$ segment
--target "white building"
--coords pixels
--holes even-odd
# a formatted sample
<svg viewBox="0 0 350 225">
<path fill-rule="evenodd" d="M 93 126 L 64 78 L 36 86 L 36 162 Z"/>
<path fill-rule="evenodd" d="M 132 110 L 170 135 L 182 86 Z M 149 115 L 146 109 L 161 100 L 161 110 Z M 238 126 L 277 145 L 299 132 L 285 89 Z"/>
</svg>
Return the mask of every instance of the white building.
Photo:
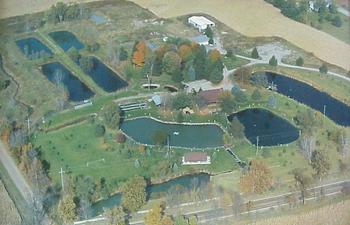
<svg viewBox="0 0 350 225">
<path fill-rule="evenodd" d="M 188 18 L 188 23 L 192 25 L 197 28 L 200 32 L 204 31 L 208 26 L 210 27 L 214 27 L 215 25 L 215 23 L 203 16 L 193 16 Z"/>
</svg>

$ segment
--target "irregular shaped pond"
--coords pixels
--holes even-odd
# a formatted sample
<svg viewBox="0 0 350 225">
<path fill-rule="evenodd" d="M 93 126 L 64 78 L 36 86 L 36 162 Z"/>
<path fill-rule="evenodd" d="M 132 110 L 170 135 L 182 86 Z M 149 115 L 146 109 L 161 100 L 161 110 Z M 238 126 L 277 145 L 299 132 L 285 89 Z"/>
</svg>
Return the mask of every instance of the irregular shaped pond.
<svg viewBox="0 0 350 225">
<path fill-rule="evenodd" d="M 96 58 L 92 56 L 93 64 L 93 68 L 89 71 L 87 73 L 94 81 L 97 84 L 105 91 L 108 92 L 113 92 L 117 90 L 127 86 L 127 82 L 122 79 L 115 73 L 109 68 Z"/>
<path fill-rule="evenodd" d="M 51 50 L 40 41 L 38 39 L 31 37 L 32 38 L 28 38 L 19 40 L 16 41 L 16 44 L 20 49 L 25 56 L 30 59 L 34 58 L 38 58 L 44 56 L 42 55 L 47 55 L 51 56 L 52 54 Z"/>
<path fill-rule="evenodd" d="M 159 196 L 160 193 L 166 193 L 173 189 L 180 187 L 184 190 L 188 191 L 194 189 L 199 189 L 204 187 L 208 184 L 210 180 L 210 176 L 204 172 L 199 174 L 182 176 L 168 181 L 163 183 L 151 185 L 146 188 L 147 195 L 154 199 L 152 196 Z M 94 217 L 99 215 L 103 213 L 104 208 L 111 208 L 116 206 L 120 204 L 121 200 L 122 194 L 118 193 L 109 197 L 108 199 L 102 200 L 92 205 L 92 213 Z"/>
<path fill-rule="evenodd" d="M 291 78 L 281 75 L 268 72 L 264 72 L 267 76 L 269 83 L 273 82 L 277 87 L 277 92 L 289 97 L 297 101 L 307 105 L 316 110 L 322 113 L 326 112 L 325 115 L 338 124 L 344 126 L 350 126 L 350 107 L 344 103 L 332 97 L 328 94 L 320 91 L 313 87 L 307 84 Z"/>
<path fill-rule="evenodd" d="M 78 50 L 84 48 L 84 45 L 77 39 L 75 35 L 70 32 L 66 31 L 57 31 L 53 32 L 50 32 L 49 35 L 64 51 L 68 51 L 71 47 L 73 47 Z"/>
<path fill-rule="evenodd" d="M 160 131 L 168 135 L 169 141 L 170 146 L 182 147 L 191 148 L 213 148 L 223 146 L 223 136 L 224 132 L 218 125 L 212 124 L 189 125 L 185 124 L 170 124 L 158 121 L 151 118 L 141 117 L 143 118 L 139 118 L 125 121 L 121 124 L 121 128 L 128 136 L 132 138 L 136 141 L 145 144 L 150 145 L 154 145 L 154 137 L 157 132 Z"/>
<path fill-rule="evenodd" d="M 252 144 L 256 145 L 258 136 L 259 142 L 259 146 L 274 146 L 282 144 L 286 144 L 295 141 L 299 136 L 299 130 L 287 121 L 267 110 L 263 109 L 253 108 L 255 109 L 247 109 L 231 115 L 227 118 L 231 121 L 235 116 L 242 123 L 245 129 L 244 132 L 246 137 Z"/>
<path fill-rule="evenodd" d="M 44 64 L 41 68 L 44 75 L 53 83 L 58 86 L 63 86 L 68 91 L 69 99 L 69 100 L 74 101 L 82 101 L 91 98 L 94 94 L 87 86 L 74 76 L 70 73 L 70 71 L 65 68 L 62 64 L 56 62 L 54 63 Z"/>
</svg>

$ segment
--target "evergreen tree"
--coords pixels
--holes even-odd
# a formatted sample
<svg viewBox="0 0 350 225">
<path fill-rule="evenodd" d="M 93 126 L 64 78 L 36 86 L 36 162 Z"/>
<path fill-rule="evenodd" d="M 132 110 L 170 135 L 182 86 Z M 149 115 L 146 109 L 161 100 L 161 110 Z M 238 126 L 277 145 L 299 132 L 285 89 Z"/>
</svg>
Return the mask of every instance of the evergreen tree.
<svg viewBox="0 0 350 225">
<path fill-rule="evenodd" d="M 251 57 L 255 59 L 259 59 L 260 58 L 257 48 L 255 47 L 252 52 L 251 55 Z"/>
</svg>

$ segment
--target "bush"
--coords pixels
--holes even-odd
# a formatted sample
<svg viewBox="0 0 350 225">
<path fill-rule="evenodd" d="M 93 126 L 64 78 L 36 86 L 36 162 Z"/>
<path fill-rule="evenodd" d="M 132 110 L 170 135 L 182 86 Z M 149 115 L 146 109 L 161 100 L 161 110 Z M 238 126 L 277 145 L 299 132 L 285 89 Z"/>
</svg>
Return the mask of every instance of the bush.
<svg viewBox="0 0 350 225">
<path fill-rule="evenodd" d="M 343 23 L 343 22 L 340 16 L 335 16 L 332 21 L 332 25 L 336 26 L 337 27 L 341 27 Z"/>
<path fill-rule="evenodd" d="M 104 125 L 98 124 L 97 126 L 96 124 L 95 131 L 95 136 L 98 137 L 102 137 L 105 133 L 105 129 Z"/>
<path fill-rule="evenodd" d="M 304 64 L 304 59 L 301 57 L 299 57 L 296 61 L 296 65 L 299 66 L 303 66 Z"/>
<path fill-rule="evenodd" d="M 172 100 L 172 108 L 177 110 L 180 109 L 187 107 L 191 107 L 192 105 L 192 101 L 190 97 L 185 93 L 178 93 Z"/>
<path fill-rule="evenodd" d="M 269 65 L 272 66 L 277 66 L 278 62 L 275 56 L 272 56 L 269 61 Z"/>
<path fill-rule="evenodd" d="M 259 59 L 260 57 L 256 47 L 255 47 L 252 52 L 251 55 L 251 57 L 255 59 Z"/>
<path fill-rule="evenodd" d="M 261 73 L 257 73 L 255 74 L 250 78 L 253 84 L 257 86 L 268 87 L 268 79 L 266 75 L 267 74 Z"/>
<path fill-rule="evenodd" d="M 123 133 L 119 132 L 121 133 L 117 133 L 116 140 L 118 143 L 125 143 L 126 139 L 126 137 Z"/>
<path fill-rule="evenodd" d="M 320 73 L 327 74 L 328 72 L 328 68 L 326 64 L 324 62 L 321 67 L 319 69 Z"/>
<path fill-rule="evenodd" d="M 251 97 L 252 100 L 255 101 L 259 101 L 261 98 L 262 97 L 260 91 L 257 89 L 255 89 L 252 94 Z"/>
</svg>

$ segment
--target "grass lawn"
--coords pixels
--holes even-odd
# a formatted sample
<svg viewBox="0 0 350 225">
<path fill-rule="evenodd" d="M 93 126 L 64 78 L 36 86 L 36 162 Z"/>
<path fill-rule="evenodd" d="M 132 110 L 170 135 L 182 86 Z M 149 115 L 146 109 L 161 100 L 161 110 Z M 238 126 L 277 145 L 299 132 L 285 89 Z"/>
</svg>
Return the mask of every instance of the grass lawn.
<svg viewBox="0 0 350 225">
<path fill-rule="evenodd" d="M 318 22 L 318 17 L 317 13 L 312 12 L 314 13 L 308 13 L 308 22 L 309 26 L 312 23 L 316 28 L 329 34 L 346 43 L 350 44 L 350 34 L 349 29 L 350 23 L 350 19 L 344 15 L 340 13 L 338 13 L 343 23 L 341 27 L 337 27 L 331 24 L 331 22 L 326 21 L 325 20 L 323 24 Z"/>
<path fill-rule="evenodd" d="M 250 61 L 244 59 L 238 58 L 233 59 L 228 57 L 223 57 L 223 62 L 225 66 L 226 66 L 228 70 L 231 70 L 236 68 L 242 65 L 248 64 Z"/>
</svg>

